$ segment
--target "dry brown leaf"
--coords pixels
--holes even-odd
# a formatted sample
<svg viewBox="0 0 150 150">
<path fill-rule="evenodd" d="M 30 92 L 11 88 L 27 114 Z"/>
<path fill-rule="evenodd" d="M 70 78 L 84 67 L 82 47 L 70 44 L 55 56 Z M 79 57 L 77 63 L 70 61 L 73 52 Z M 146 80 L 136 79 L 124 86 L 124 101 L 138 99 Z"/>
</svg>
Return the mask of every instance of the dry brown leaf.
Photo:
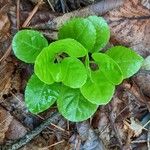
<svg viewBox="0 0 150 150">
<path fill-rule="evenodd" d="M 150 97 L 150 71 L 146 71 L 142 70 L 141 71 L 137 73 L 134 77 L 134 79 L 137 84 L 143 92 L 143 93 L 149 97 Z"/>
<path fill-rule="evenodd" d="M 89 122 L 87 121 L 83 121 L 85 122 L 77 123 L 77 128 L 78 134 L 81 136 L 79 137 L 81 141 L 80 145 L 78 149 L 81 148 L 79 149 L 84 149 L 87 150 L 85 149 L 89 150 L 87 149 L 92 150 L 101 150 L 105 149 L 105 146 L 102 141 L 99 137 L 90 126 Z M 74 149 L 77 149 L 78 145 L 77 147 L 78 143 L 77 145 L 76 143 Z"/>
<path fill-rule="evenodd" d="M 8 32 L 10 28 L 10 22 L 7 15 L 5 14 L 0 14 L 0 41 L 2 42 L 8 37 L 5 35 L 8 35 Z"/>
<path fill-rule="evenodd" d="M 27 129 L 19 122 L 15 119 L 13 119 L 10 124 L 9 128 L 6 133 L 6 138 L 10 140 L 16 140 L 22 137 L 27 133 Z"/>
<path fill-rule="evenodd" d="M 12 74 L 13 74 L 15 67 L 15 65 L 12 61 L 11 63 L 11 58 L 8 58 L 7 61 L 2 62 L 0 66 L 0 92 L 1 90 L 0 94 L 0 98 L 5 94 L 7 94 L 9 92 L 11 85 Z"/>
<path fill-rule="evenodd" d="M 10 33 L 10 21 L 7 14 L 9 7 L 9 2 L 7 0 L 5 1 L 2 0 L 0 3 L 0 56 L 1 58 L 4 52 L 5 52 L 8 47 L 8 46 L 10 43 L 10 37 L 9 39 Z"/>
<path fill-rule="evenodd" d="M 11 122 L 13 118 L 6 110 L 1 107 L 0 108 L 0 144 L 2 144 L 4 142 L 5 134 L 8 129 Z"/>
<path fill-rule="evenodd" d="M 132 117 L 130 118 L 131 124 L 129 124 L 126 122 L 127 123 L 124 122 L 128 127 L 133 136 L 134 137 L 138 137 L 142 132 L 143 128 L 142 124 L 138 121 L 137 121 Z"/>
<path fill-rule="evenodd" d="M 141 2 L 143 6 L 148 7 L 146 8 L 150 9 L 150 1 L 148 0 L 142 0 Z"/>
<path fill-rule="evenodd" d="M 150 4 L 149 0 L 140 2 L 142 1 L 140 0 L 125 0 L 124 5 L 122 6 L 118 9 L 111 11 L 105 15 L 105 17 L 108 21 L 111 28 L 112 36 L 112 41 L 114 42 L 125 45 L 131 47 L 136 51 L 140 53 L 141 55 L 146 56 L 150 54 L 150 17 L 149 2 Z"/>
<path fill-rule="evenodd" d="M 99 136 L 102 140 L 105 145 L 109 145 L 109 142 L 111 138 L 110 132 L 111 132 L 110 126 L 109 122 L 108 117 L 106 114 L 106 110 L 105 107 L 102 107 L 98 112 L 99 121 L 98 122 L 98 126 Z"/>
</svg>

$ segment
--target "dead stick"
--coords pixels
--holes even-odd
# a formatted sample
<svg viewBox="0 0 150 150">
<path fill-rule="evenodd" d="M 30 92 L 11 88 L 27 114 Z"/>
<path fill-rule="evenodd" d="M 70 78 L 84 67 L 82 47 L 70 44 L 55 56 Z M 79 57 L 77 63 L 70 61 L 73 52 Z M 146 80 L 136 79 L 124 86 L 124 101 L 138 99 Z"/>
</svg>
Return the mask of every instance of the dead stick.
<svg viewBox="0 0 150 150">
<path fill-rule="evenodd" d="M 26 20 L 23 24 L 22 27 L 27 27 L 29 25 L 30 21 L 33 17 L 37 11 L 39 7 L 43 1 L 44 0 L 40 0 L 34 8 L 29 14 L 28 18 Z"/>
<path fill-rule="evenodd" d="M 39 134 L 53 122 L 59 114 L 55 112 L 53 113 L 52 114 L 52 115 L 40 125 L 32 131 L 28 132 L 25 136 L 13 143 L 9 146 L 10 145 L 4 145 L 0 146 L 0 149 L 3 150 L 17 150 L 28 143 Z"/>
<path fill-rule="evenodd" d="M 84 8 L 80 10 L 72 11 L 74 12 L 67 13 L 61 16 L 57 17 L 52 20 L 51 20 L 46 23 L 41 24 L 39 25 L 35 25 L 34 28 L 45 29 L 51 29 L 56 30 L 65 22 L 70 19 L 74 17 L 86 17 L 92 15 L 102 15 L 109 11 L 122 5 L 124 1 L 125 0 L 103 0 L 97 3 Z"/>
<path fill-rule="evenodd" d="M 17 0 L 16 15 L 17 17 L 17 27 L 18 31 L 20 27 L 20 12 L 19 14 L 20 8 L 20 0 Z"/>
</svg>

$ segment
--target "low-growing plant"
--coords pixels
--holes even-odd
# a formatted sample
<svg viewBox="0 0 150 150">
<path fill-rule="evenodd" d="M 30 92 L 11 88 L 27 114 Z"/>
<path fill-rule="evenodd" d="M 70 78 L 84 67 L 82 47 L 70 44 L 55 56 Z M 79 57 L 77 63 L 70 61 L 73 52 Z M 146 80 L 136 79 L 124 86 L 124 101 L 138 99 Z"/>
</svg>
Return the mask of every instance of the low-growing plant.
<svg viewBox="0 0 150 150">
<path fill-rule="evenodd" d="M 58 36 L 58 40 L 49 44 L 42 34 L 36 31 L 30 30 L 23 30 L 18 32 L 14 37 L 12 43 L 13 51 L 17 58 L 27 63 L 34 63 L 34 73 L 28 81 L 25 91 L 25 102 L 30 112 L 37 114 L 46 110 L 56 102 L 59 112 L 68 120 L 76 122 L 85 120 L 91 117 L 97 109 L 99 105 L 105 105 L 110 101 L 115 91 L 115 86 L 120 84 L 123 80 L 132 76 L 140 69 L 143 61 L 142 57 L 132 50 L 123 46 L 115 46 L 109 49 L 105 52 L 98 52 L 105 47 L 109 40 L 110 36 L 110 30 L 108 24 L 103 18 L 95 16 L 91 16 L 87 18 L 75 18 L 68 21 L 59 29 Z"/>
</svg>

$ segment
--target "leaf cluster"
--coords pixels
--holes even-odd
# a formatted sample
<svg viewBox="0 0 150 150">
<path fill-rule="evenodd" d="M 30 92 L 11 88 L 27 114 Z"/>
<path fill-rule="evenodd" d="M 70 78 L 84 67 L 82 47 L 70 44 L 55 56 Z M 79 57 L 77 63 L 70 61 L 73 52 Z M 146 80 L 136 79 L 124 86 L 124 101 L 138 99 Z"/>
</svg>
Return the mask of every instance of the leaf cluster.
<svg viewBox="0 0 150 150">
<path fill-rule="evenodd" d="M 105 52 L 99 52 L 105 47 L 109 40 L 110 36 L 110 30 L 106 21 L 102 17 L 90 16 L 87 18 L 74 18 L 68 21 L 59 29 L 58 36 L 58 40 L 49 44 L 45 37 L 39 32 L 32 30 L 24 30 L 20 31 L 14 36 L 12 44 L 13 50 L 17 58 L 27 63 L 34 63 L 34 73 L 28 81 L 25 91 L 25 101 L 28 108 L 32 113 L 37 114 L 46 110 L 56 102 L 60 113 L 69 120 L 76 122 L 85 120 L 92 116 L 100 105 L 105 105 L 110 101 L 115 91 L 115 86 L 120 84 L 123 80 L 132 76 L 140 69 L 143 61 L 142 57 L 132 50 L 123 46 L 116 46 L 109 49 Z"/>
</svg>

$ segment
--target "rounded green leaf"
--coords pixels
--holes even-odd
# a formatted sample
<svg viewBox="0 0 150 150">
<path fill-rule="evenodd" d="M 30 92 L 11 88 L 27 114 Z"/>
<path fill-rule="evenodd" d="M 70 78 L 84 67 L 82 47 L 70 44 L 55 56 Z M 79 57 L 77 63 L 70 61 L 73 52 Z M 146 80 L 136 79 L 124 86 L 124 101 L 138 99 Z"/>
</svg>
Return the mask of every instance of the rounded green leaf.
<svg viewBox="0 0 150 150">
<path fill-rule="evenodd" d="M 69 58 L 65 58 L 61 63 L 62 74 L 63 78 L 62 80 L 63 84 L 72 88 L 78 88 L 84 85 L 87 79 L 87 72 L 83 64 L 80 60 L 76 58 L 68 57 Z"/>
<path fill-rule="evenodd" d="M 36 58 L 43 48 L 48 46 L 48 42 L 47 41 L 41 33 L 37 31 L 31 30 L 22 30 L 18 32 L 17 33 L 14 37 L 12 43 L 12 48 L 17 58 L 27 63 L 34 63 L 34 62 Z"/>
<path fill-rule="evenodd" d="M 34 73 L 29 80 L 27 86 L 26 85 L 25 96 L 25 102 L 29 111 L 35 114 L 37 114 L 44 111 L 50 107 L 50 106 L 54 104 L 57 99 L 59 95 L 59 93 L 60 85 L 55 83 L 56 84 L 48 85 L 39 80 L 37 76 Z"/>
<path fill-rule="evenodd" d="M 117 62 L 122 71 L 123 75 L 124 78 L 128 78 L 135 74 L 141 67 L 143 62 L 143 58 L 138 54 L 134 51 L 130 49 L 123 46 L 116 46 L 111 48 L 105 53 L 108 55 L 116 62 Z"/>
<path fill-rule="evenodd" d="M 58 38 L 60 39 L 71 38 L 76 40 L 82 44 L 87 50 L 88 48 L 88 51 L 91 51 L 95 43 L 96 37 L 96 32 L 95 28 L 91 22 L 89 20 L 81 18 L 76 18 L 72 19 L 68 21 L 59 29 Z"/>
<path fill-rule="evenodd" d="M 120 84 L 121 83 L 123 79 L 123 75 L 121 70 L 119 66 L 112 58 L 105 54 L 99 53 L 93 53 L 92 57 L 97 64 L 98 64 L 101 71 L 109 81 L 116 85 Z"/>
<path fill-rule="evenodd" d="M 60 40 L 52 43 L 47 47 L 42 50 L 42 51 L 38 56 L 35 62 L 35 68 L 34 66 L 35 73 L 39 78 L 39 79 L 48 84 L 52 84 L 54 82 L 65 82 L 63 83 L 71 87 L 80 87 L 84 84 L 87 77 L 86 76 L 84 65 L 75 57 L 82 57 L 86 55 L 87 53 L 86 49 L 78 42 L 72 39 L 63 39 L 65 40 Z M 54 61 L 57 57 L 57 55 L 62 53 L 63 52 L 64 52 L 68 54 L 68 55 L 72 57 L 72 60 L 69 56 L 69 58 L 65 58 L 62 62 L 54 63 Z M 80 77 L 76 78 L 75 75 L 79 75 L 80 72 L 81 74 Z M 72 76 L 72 80 L 70 76 L 70 74 Z M 79 71 L 79 73 L 78 74 L 77 71 Z M 68 74 L 65 73 L 67 72 Z"/>
<path fill-rule="evenodd" d="M 73 89 L 66 86 L 63 86 L 61 89 L 60 96 L 57 101 L 57 104 L 59 112 L 67 119 L 71 121 L 76 122 L 83 121 L 89 118 L 94 114 L 97 109 L 98 106 L 94 104 L 91 103 L 84 98 L 81 93 L 79 89 Z"/>
<path fill-rule="evenodd" d="M 97 52 L 103 48 L 105 47 L 108 42 L 110 38 L 110 31 L 109 27 L 107 23 L 102 17 L 94 16 L 89 16 L 87 19 L 91 21 L 94 26 L 96 30 L 96 42 L 92 50 L 92 52 Z"/>
<path fill-rule="evenodd" d="M 88 78 L 86 83 L 80 88 L 80 90 L 84 97 L 89 101 L 94 104 L 100 105 L 107 104 L 111 99 L 113 95 L 115 90 L 115 86 L 109 82 L 105 76 L 104 76 L 102 72 L 98 71 L 91 71 L 91 78 Z"/>
</svg>

